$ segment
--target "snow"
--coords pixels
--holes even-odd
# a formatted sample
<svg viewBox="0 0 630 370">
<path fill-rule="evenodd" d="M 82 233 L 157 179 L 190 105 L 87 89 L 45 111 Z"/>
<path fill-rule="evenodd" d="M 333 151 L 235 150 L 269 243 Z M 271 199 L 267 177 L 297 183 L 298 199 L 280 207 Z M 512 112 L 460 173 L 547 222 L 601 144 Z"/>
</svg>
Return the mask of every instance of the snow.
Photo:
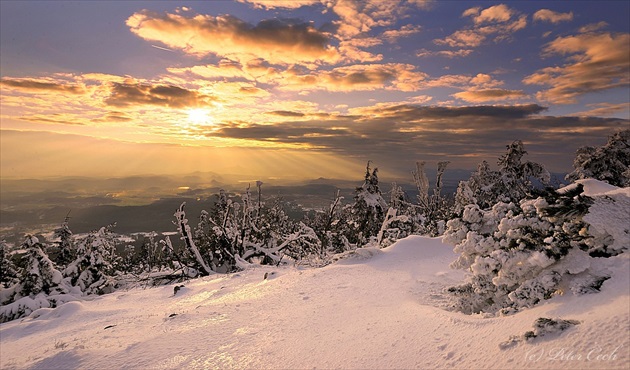
<svg viewBox="0 0 630 370">
<path fill-rule="evenodd" d="M 70 302 L 55 308 L 38 309 L 30 317 L 1 324 L 0 368 L 5 369 L 81 368 L 158 369 L 181 368 L 355 368 L 369 369 L 412 368 L 420 369 L 445 368 L 626 368 L 630 362 L 628 335 L 630 328 L 628 308 L 630 304 L 628 288 L 630 265 L 626 254 L 602 260 L 613 277 L 604 282 L 601 293 L 576 296 L 570 293 L 555 297 L 535 307 L 510 316 L 498 317 L 471 316 L 445 310 L 446 299 L 441 292 L 444 287 L 460 283 L 464 274 L 447 266 L 457 257 L 441 239 L 411 236 L 383 249 L 361 249 L 336 263 L 320 269 L 301 269 L 293 267 L 256 267 L 232 275 L 215 275 L 190 281 L 174 295 L 174 285 L 140 290 L 120 291 L 85 301 Z M 504 345 L 512 337 L 524 335 L 540 317 L 580 321 L 563 333 Z"/>
</svg>

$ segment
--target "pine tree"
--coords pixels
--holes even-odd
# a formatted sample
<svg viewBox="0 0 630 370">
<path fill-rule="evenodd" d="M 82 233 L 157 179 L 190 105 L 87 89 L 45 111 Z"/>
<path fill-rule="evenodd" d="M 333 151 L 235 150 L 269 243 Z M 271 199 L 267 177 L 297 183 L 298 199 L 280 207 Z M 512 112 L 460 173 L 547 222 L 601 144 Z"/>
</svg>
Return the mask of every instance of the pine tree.
<svg viewBox="0 0 630 370">
<path fill-rule="evenodd" d="M 607 144 L 601 147 L 594 147 L 586 146 L 578 149 L 573 166 L 575 170 L 566 176 L 567 180 L 574 181 L 579 179 L 592 178 L 608 182 L 609 184 L 621 187 L 625 187 L 630 186 L 630 129 L 615 133 L 609 138 Z"/>
<path fill-rule="evenodd" d="M 20 287 L 17 291 L 18 296 L 23 297 L 33 297 L 41 293 L 47 295 L 68 293 L 68 288 L 64 286 L 62 274 L 57 270 L 52 262 L 43 250 L 43 246 L 35 236 L 28 235 L 25 240 L 22 246 L 27 252 L 23 258 L 25 262 L 23 271 L 20 280 Z"/>
<path fill-rule="evenodd" d="M 89 233 L 87 237 L 78 242 L 77 253 L 77 258 L 64 270 L 64 274 L 70 281 L 73 286 L 78 286 L 84 294 L 104 294 L 113 291 L 115 283 L 111 277 L 114 273 L 114 268 L 113 264 L 116 260 L 115 247 L 115 238 L 112 230 L 115 224 L 112 224 Z"/>
<path fill-rule="evenodd" d="M 379 188 L 378 169 L 371 170 L 370 165 L 370 161 L 368 161 L 363 185 L 355 190 L 354 204 L 350 207 L 350 220 L 351 226 L 349 231 L 348 240 L 358 246 L 365 245 L 377 236 L 385 217 L 387 206 Z"/>
<path fill-rule="evenodd" d="M 521 141 L 515 141 L 507 147 L 507 152 L 498 159 L 498 171 L 491 170 L 487 162 L 483 161 L 478 167 L 477 171 L 472 174 L 469 180 L 460 182 L 455 199 L 455 210 L 459 215 L 468 204 L 476 204 L 482 209 L 489 209 L 498 202 L 511 203 L 517 203 L 535 189 L 531 178 L 539 180 L 543 184 L 547 184 L 550 179 L 550 175 L 543 165 L 528 161 L 522 162 L 523 157 L 527 154 Z"/>
<path fill-rule="evenodd" d="M 9 250 L 9 247 L 5 240 L 0 240 L 0 288 L 7 288 L 14 284 L 18 282 L 18 271 L 11 257 L 11 254 Z"/>
<path fill-rule="evenodd" d="M 59 267 L 64 268 L 76 258 L 76 253 L 75 242 L 73 234 L 68 225 L 69 218 L 70 217 L 66 216 L 65 220 L 59 228 L 54 231 L 54 235 L 58 240 L 56 244 L 58 251 L 54 261 Z"/>
</svg>

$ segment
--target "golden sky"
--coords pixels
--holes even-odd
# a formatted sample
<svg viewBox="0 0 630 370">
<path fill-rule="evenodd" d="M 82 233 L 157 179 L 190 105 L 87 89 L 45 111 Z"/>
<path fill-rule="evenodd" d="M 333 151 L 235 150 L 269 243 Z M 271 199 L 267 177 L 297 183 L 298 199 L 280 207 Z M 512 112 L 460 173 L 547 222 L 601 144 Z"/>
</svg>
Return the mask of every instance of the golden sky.
<svg viewBox="0 0 630 370">
<path fill-rule="evenodd" d="M 523 140 L 532 160 L 546 164 L 551 171 L 569 172 L 575 150 L 584 145 L 602 145 L 610 134 L 629 125 L 630 40 L 627 1 L 538 2 L 502 2 L 398 0 L 385 1 L 333 0 L 270 1 L 243 0 L 212 2 L 16 2 L 1 1 L 0 169 L 4 178 L 63 176 L 122 176 L 138 174 L 179 174 L 197 171 L 291 178 L 360 178 L 365 161 L 372 159 L 386 176 L 405 178 L 416 161 L 453 161 L 452 167 L 470 169 L 482 160 L 494 162 L 512 140 Z"/>
</svg>

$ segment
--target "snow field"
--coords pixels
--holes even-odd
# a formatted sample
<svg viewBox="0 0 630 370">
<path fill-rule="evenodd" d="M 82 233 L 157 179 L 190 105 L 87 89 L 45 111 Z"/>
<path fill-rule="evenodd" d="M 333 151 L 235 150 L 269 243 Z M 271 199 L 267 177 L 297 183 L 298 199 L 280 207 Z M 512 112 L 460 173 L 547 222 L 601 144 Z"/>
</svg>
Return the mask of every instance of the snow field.
<svg viewBox="0 0 630 370">
<path fill-rule="evenodd" d="M 457 256 L 440 239 L 412 236 L 384 249 L 360 249 L 348 258 L 321 269 L 300 269 L 292 267 L 256 267 L 231 275 L 216 275 L 188 282 L 175 296 L 172 285 L 142 290 L 121 291 L 82 302 L 70 302 L 54 309 L 39 309 L 28 318 L 0 324 L 0 368 L 5 369 L 27 369 L 74 368 L 88 369 L 275 368 L 414 369 L 475 368 L 513 369 L 522 368 L 571 368 L 627 369 L 630 363 L 630 300 L 629 296 L 630 266 L 628 257 L 623 255 L 601 260 L 614 276 L 605 282 L 600 293 L 580 296 L 569 294 L 555 297 L 533 308 L 505 317 L 470 316 L 444 310 L 445 301 L 441 289 L 462 281 L 463 273 L 447 267 Z M 522 336 L 538 317 L 572 319 L 582 322 L 558 335 L 518 343 L 503 349 L 499 346 L 513 336 Z"/>
</svg>

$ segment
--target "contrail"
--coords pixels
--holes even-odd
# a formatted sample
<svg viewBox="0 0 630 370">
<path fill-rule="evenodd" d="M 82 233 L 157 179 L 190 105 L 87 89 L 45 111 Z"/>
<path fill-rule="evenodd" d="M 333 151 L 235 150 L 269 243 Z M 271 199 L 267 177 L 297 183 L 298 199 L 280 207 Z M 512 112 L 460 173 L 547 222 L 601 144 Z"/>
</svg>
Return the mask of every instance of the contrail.
<svg viewBox="0 0 630 370">
<path fill-rule="evenodd" d="M 155 45 L 152 44 L 151 46 L 158 49 L 171 52 L 175 52 L 176 51 L 166 48 Z"/>
</svg>

